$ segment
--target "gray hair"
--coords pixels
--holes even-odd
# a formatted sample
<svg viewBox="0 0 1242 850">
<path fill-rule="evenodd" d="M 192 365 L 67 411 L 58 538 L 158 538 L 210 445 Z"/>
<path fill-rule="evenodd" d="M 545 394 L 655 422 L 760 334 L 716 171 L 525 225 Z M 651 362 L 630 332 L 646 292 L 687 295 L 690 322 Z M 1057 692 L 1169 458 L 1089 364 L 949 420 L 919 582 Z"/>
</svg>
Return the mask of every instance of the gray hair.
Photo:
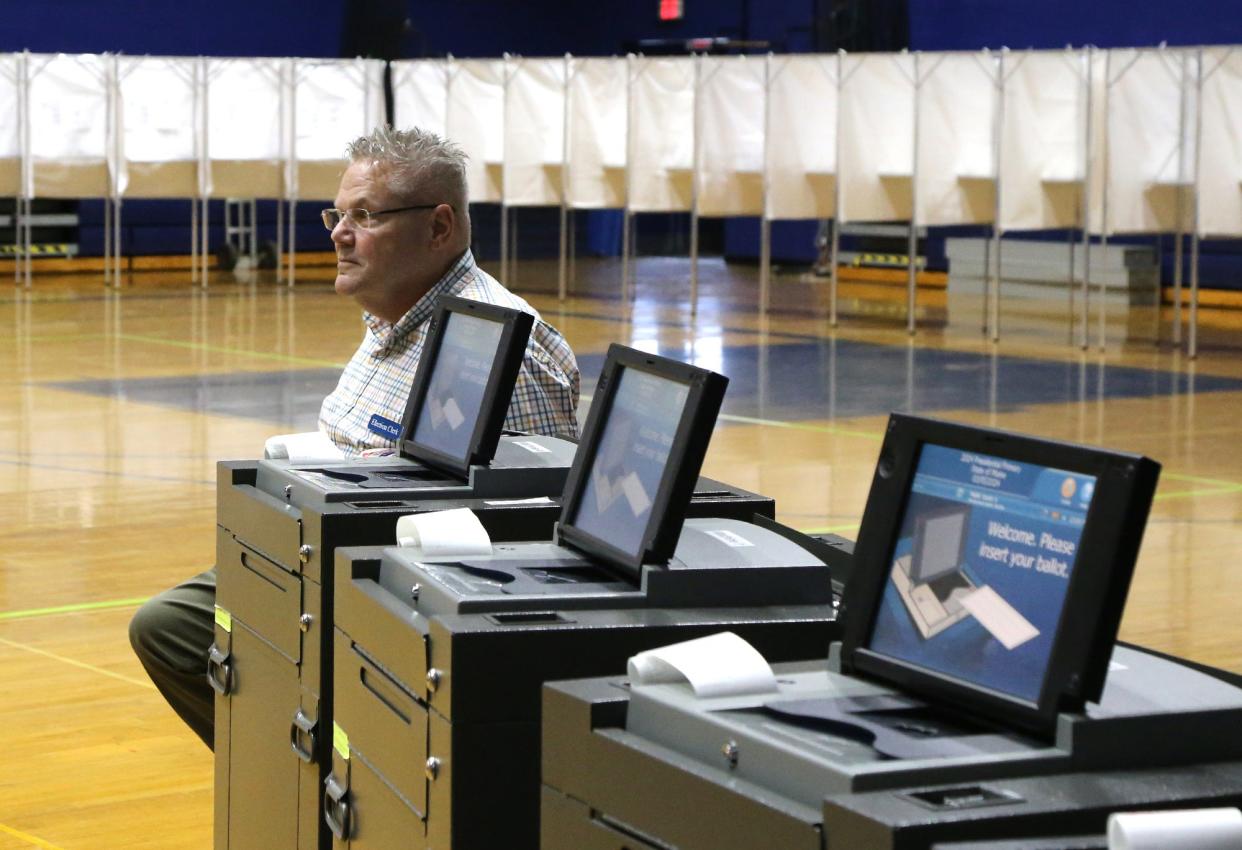
<svg viewBox="0 0 1242 850">
<path fill-rule="evenodd" d="M 347 145 L 346 154 L 351 162 L 373 162 L 386 169 L 391 186 L 404 200 L 449 203 L 462 221 L 468 223 L 468 191 L 466 175 L 467 156 L 458 145 L 434 133 L 416 128 L 397 130 L 388 125 L 381 125 L 371 132 L 356 139 Z"/>
</svg>

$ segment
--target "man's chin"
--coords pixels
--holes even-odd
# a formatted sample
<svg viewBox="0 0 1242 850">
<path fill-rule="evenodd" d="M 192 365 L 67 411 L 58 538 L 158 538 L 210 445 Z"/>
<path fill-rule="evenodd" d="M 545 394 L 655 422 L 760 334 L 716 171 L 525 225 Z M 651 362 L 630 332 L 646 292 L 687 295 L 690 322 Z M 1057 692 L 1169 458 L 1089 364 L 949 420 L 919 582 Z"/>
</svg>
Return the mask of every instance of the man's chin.
<svg viewBox="0 0 1242 850">
<path fill-rule="evenodd" d="M 353 276 L 343 271 L 339 271 L 334 282 L 334 288 L 337 294 L 350 297 L 354 296 L 360 288 L 360 282 Z"/>
</svg>

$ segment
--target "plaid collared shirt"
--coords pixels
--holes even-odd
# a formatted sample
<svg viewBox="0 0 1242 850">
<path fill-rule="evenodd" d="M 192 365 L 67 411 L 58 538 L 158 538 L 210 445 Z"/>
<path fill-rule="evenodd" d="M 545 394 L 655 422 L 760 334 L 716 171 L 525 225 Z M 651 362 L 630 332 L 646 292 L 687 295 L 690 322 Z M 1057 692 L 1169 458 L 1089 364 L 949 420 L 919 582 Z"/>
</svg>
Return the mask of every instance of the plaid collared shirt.
<svg viewBox="0 0 1242 850">
<path fill-rule="evenodd" d="M 446 294 L 522 310 L 536 316 L 505 422 L 505 429 L 578 437 L 576 410 L 579 402 L 580 378 L 575 356 L 562 334 L 541 319 L 537 311 L 477 266 L 470 250 L 394 325 L 365 312 L 362 316 L 367 327 L 361 345 L 347 365 L 335 390 L 325 398 L 320 412 L 319 429 L 349 456 L 363 451 L 394 446 L 396 440 L 369 427 L 376 415 L 399 425 L 426 337 L 427 326 L 437 297 Z"/>
</svg>

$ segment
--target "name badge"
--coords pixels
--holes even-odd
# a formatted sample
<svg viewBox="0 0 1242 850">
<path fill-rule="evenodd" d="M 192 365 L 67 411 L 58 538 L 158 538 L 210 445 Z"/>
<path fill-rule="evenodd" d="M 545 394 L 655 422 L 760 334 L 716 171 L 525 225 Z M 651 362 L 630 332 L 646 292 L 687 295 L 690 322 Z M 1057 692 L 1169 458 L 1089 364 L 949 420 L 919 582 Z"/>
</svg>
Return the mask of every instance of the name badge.
<svg viewBox="0 0 1242 850">
<path fill-rule="evenodd" d="M 401 425 L 398 423 L 373 413 L 368 424 L 368 428 L 371 432 L 386 438 L 394 440 L 400 439 L 401 431 Z"/>
</svg>

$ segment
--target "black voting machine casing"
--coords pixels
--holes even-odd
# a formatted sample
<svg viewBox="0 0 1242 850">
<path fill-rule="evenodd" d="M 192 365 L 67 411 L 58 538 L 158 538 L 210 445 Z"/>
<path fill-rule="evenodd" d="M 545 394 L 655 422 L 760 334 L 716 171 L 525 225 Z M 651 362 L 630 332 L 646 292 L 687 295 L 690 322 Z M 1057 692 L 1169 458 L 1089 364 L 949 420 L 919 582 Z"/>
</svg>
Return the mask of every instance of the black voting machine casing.
<svg viewBox="0 0 1242 850">
<path fill-rule="evenodd" d="M 686 518 L 687 484 L 697 477 L 723 389 L 719 376 L 674 362 L 613 346 L 570 478 L 556 543 L 495 543 L 492 555 L 477 557 L 426 556 L 413 549 L 349 548 L 337 552 L 333 753 L 324 799 L 325 818 L 336 837 L 335 847 L 519 848 L 537 846 L 539 809 L 539 687 L 547 680 L 623 669 L 629 656 L 646 649 L 723 630 L 735 631 L 773 658 L 789 658 L 829 642 L 836 633 L 830 565 L 848 558 L 848 543 L 813 539 L 770 521 L 743 522 L 729 518 Z M 631 433 L 625 419 L 638 409 L 648 430 L 628 446 L 634 465 L 626 469 L 613 450 L 617 433 Z M 616 505 L 647 518 L 641 523 L 595 521 Z M 662 444 L 670 449 L 657 474 L 641 465 Z M 675 399 L 679 417 L 661 417 L 655 398 Z"/>
<path fill-rule="evenodd" d="M 545 687 L 543 708 L 542 847 L 735 849 L 762 846 L 833 850 L 837 848 L 926 848 L 945 843 L 1078 835 L 1099 838 L 1109 812 L 1239 804 L 1242 792 L 1242 677 L 1113 642 L 1159 467 L 1148 459 L 910 417 L 893 416 L 855 552 L 854 573 L 841 607 L 845 638 L 823 659 L 774 665 L 781 694 L 696 700 L 686 685 L 627 686 L 620 678 L 556 682 Z M 1005 509 L 1003 520 L 982 512 L 963 566 L 976 593 L 989 588 L 1020 615 L 983 624 L 1005 605 L 982 608 L 942 633 L 919 635 L 912 594 L 895 590 L 899 577 L 913 575 L 908 546 L 917 515 L 947 516 L 940 503 L 955 500 L 975 511 Z M 1076 546 L 1067 581 L 1068 595 L 1044 612 L 1055 632 L 1039 645 L 1041 597 L 1014 596 L 1005 580 L 1025 570 L 1023 557 L 980 568 L 983 546 L 1007 540 L 1017 552 L 1027 530 L 1049 528 L 1057 552 Z M 1043 646 L 1041 662 L 1018 688 L 1002 668 L 1021 648 Z M 938 661 L 906 650 L 940 642 L 958 654 Z M 987 651 L 971 660 L 962 651 L 977 637 Z M 891 638 L 895 625 L 906 630 L 906 643 Z M 1066 577 L 1049 565 L 1045 577 Z"/>
<path fill-rule="evenodd" d="M 559 495 L 574 445 L 550 437 L 500 437 L 500 450 L 515 442 L 530 444 L 510 451 L 509 457 L 541 464 L 525 472 L 511 461 L 503 475 L 491 476 L 478 447 L 496 446 L 507 406 L 484 402 L 479 406 L 491 435 L 472 429 L 467 478 L 440 469 L 420 480 L 421 463 L 406 457 L 343 462 L 231 461 L 217 464 L 217 615 L 208 676 L 216 690 L 215 846 L 217 850 L 279 847 L 328 848 L 331 837 L 319 813 L 323 782 L 328 772 L 332 710 L 332 666 L 333 566 L 336 547 L 395 542 L 395 524 L 401 515 L 462 507 L 472 508 L 491 537 L 504 540 L 547 539 L 560 513 Z M 459 299 L 441 299 L 427 344 L 431 352 L 438 351 L 449 314 L 461 314 L 505 324 L 496 350 L 520 361 L 525 343 L 520 329 L 530 327 L 527 314 Z M 774 516 L 773 500 L 702 478 L 690 503 L 690 515 Z M 514 381 L 499 385 L 489 376 L 487 393 L 508 398 Z M 416 404 L 410 404 L 404 419 L 411 434 L 417 421 Z M 435 355 L 420 363 L 419 376 L 430 375 Z"/>
</svg>

